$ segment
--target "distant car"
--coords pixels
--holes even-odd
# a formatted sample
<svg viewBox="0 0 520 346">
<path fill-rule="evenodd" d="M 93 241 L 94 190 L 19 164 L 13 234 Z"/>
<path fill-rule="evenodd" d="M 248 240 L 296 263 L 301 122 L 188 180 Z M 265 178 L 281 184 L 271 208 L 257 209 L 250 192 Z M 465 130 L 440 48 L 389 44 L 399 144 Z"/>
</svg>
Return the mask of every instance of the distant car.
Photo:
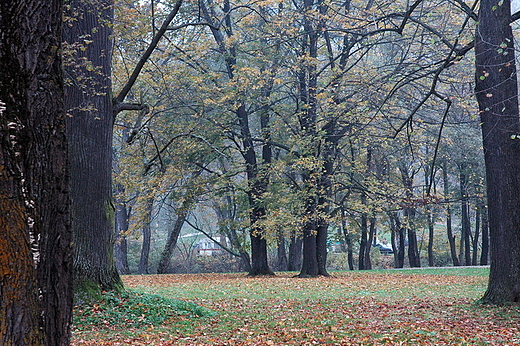
<svg viewBox="0 0 520 346">
<path fill-rule="evenodd" d="M 380 243 L 379 242 L 375 244 L 375 247 L 378 247 L 380 251 L 380 253 L 384 255 L 388 255 L 393 254 L 393 249 L 391 245 L 390 244 L 386 244 Z"/>
</svg>

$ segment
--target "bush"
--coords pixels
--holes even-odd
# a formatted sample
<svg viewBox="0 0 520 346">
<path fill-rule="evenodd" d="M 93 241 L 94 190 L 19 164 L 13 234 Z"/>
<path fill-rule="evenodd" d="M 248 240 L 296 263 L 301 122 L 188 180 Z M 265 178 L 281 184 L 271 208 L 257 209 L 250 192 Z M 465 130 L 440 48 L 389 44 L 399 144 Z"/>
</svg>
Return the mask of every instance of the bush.
<svg viewBox="0 0 520 346">
<path fill-rule="evenodd" d="M 139 293 L 131 291 L 125 291 L 121 293 L 108 292 L 103 293 L 100 300 L 76 306 L 74 310 L 74 327 L 78 330 L 90 330 L 94 328 L 104 328 L 117 325 L 120 329 L 129 328 L 141 328 L 145 326 L 160 326 L 169 319 L 178 316 L 199 317 L 215 315 L 212 311 L 195 304 L 173 299 L 169 299 L 156 295 Z"/>
<path fill-rule="evenodd" d="M 330 252 L 327 257 L 327 268 L 330 270 L 349 270 L 348 261 L 348 254 L 345 252 Z M 355 267 L 358 264 L 354 263 Z"/>
</svg>

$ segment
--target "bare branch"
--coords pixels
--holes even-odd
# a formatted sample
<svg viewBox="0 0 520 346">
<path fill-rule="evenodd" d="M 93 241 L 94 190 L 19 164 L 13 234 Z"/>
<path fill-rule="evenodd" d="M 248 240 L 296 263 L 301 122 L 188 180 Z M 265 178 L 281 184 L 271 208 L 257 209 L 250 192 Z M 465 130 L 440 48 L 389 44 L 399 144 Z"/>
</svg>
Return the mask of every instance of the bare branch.
<svg viewBox="0 0 520 346">
<path fill-rule="evenodd" d="M 201 228 L 191 222 L 187 219 L 186 218 L 186 223 L 196 230 L 200 232 L 224 250 L 232 255 L 236 257 L 240 257 L 240 254 L 228 248 L 220 242 L 215 239 L 210 234 L 206 232 Z"/>
<path fill-rule="evenodd" d="M 125 98 L 128 94 L 135 83 L 146 62 L 154 51 L 158 44 L 161 39 L 167 30 L 171 22 L 176 16 L 179 11 L 181 5 L 184 0 L 177 0 L 174 7 L 168 16 L 163 23 L 161 27 L 157 32 L 153 38 L 152 41 L 141 58 L 140 59 L 131 75 L 126 83 L 118 95 L 114 100 L 114 104 L 118 105 L 123 102 Z"/>
<path fill-rule="evenodd" d="M 114 105 L 113 110 L 114 115 L 116 115 L 122 111 L 129 110 L 139 111 L 143 111 L 146 113 L 150 112 L 149 111 L 149 106 L 145 104 L 139 103 L 119 103 Z"/>
</svg>

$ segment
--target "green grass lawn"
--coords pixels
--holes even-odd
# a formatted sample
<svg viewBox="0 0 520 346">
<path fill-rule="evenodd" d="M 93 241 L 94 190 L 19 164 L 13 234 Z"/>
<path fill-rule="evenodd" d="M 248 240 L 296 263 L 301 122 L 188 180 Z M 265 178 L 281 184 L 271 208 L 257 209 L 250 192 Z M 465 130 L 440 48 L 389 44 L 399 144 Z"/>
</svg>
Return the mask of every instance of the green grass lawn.
<svg viewBox="0 0 520 346">
<path fill-rule="evenodd" d="M 74 345 L 342 345 L 520 345 L 520 310 L 518 306 L 495 307 L 483 306 L 476 303 L 486 289 L 488 268 L 433 268 L 377 271 L 334 272 L 331 278 L 300 279 L 293 277 L 295 273 L 278 273 L 276 277 L 249 278 L 242 274 L 156 275 L 123 277 L 126 287 L 133 293 L 123 299 L 111 297 L 100 303 L 76 308 Z"/>
</svg>

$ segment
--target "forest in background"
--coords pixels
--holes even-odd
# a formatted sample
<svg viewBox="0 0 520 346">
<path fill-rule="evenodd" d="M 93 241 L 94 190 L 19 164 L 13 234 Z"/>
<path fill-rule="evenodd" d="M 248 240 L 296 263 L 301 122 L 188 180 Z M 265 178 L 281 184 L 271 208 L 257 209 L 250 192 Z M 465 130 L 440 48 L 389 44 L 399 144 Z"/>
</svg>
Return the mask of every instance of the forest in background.
<svg viewBox="0 0 520 346">
<path fill-rule="evenodd" d="M 117 223 L 116 259 L 121 273 L 137 273 L 250 270 L 251 232 L 266 240 L 271 268 L 278 270 L 300 270 L 303 235 L 325 229 L 330 269 L 365 269 L 386 267 L 488 264 L 489 252 L 480 121 L 474 93 L 473 52 L 467 52 L 473 41 L 475 21 L 461 1 L 421 2 L 409 18 L 398 10 L 407 6 L 400 2 L 363 2 L 247 1 L 233 3 L 228 1 L 184 3 L 149 58 L 127 99 L 148 106 L 141 111 L 123 111 L 114 122 L 114 170 Z M 113 66 L 115 91 L 122 87 L 177 1 L 121 1 L 116 6 Z M 195 233 L 218 240 L 223 249 L 218 256 L 199 256 L 200 238 L 182 236 Z M 391 244 L 392 255 L 381 254 L 376 246 L 379 242 Z"/>
</svg>

